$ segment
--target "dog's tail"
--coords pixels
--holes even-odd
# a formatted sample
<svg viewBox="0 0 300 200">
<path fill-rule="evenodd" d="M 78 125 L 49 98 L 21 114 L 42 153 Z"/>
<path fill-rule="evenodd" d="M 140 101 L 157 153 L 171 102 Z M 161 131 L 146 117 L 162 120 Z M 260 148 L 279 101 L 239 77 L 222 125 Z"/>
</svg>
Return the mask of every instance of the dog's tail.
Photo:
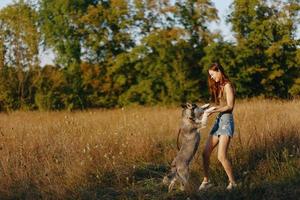
<svg viewBox="0 0 300 200">
<path fill-rule="evenodd" d="M 179 139 L 181 131 L 181 129 L 179 129 L 177 136 L 177 149 L 180 150 L 179 143 Z"/>
</svg>

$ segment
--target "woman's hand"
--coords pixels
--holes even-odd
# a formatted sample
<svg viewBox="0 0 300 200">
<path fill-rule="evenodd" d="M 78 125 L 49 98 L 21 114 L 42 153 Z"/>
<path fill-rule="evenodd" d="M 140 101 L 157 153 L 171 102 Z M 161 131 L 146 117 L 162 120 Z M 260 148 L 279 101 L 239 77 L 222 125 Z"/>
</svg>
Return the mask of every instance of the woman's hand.
<svg viewBox="0 0 300 200">
<path fill-rule="evenodd" d="M 214 112 L 216 109 L 216 107 L 212 107 L 208 109 L 205 111 L 207 113 L 207 117 L 209 117 L 213 112 L 214 114 Z"/>
<path fill-rule="evenodd" d="M 203 114 L 201 121 L 201 128 L 205 128 L 207 124 L 207 122 L 209 115 L 211 115 L 213 113 L 213 109 L 214 111 L 216 107 L 213 107 L 206 109 Z"/>
</svg>

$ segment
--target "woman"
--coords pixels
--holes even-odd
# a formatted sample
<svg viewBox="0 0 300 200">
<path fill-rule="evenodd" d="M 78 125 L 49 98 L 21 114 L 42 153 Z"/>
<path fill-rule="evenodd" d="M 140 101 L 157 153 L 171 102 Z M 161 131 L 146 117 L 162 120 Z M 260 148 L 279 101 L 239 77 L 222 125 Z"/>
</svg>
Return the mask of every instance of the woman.
<svg viewBox="0 0 300 200">
<path fill-rule="evenodd" d="M 231 164 L 227 156 L 227 152 L 229 144 L 234 132 L 233 112 L 235 100 L 235 92 L 232 84 L 229 79 L 226 75 L 222 66 L 215 63 L 209 68 L 208 73 L 209 75 L 208 80 L 210 92 L 217 106 L 211 113 L 219 113 L 207 140 L 203 154 L 203 158 L 204 178 L 198 190 L 203 190 L 208 188 L 212 186 L 209 180 L 209 162 L 210 156 L 214 148 L 218 145 L 218 159 L 221 163 L 229 179 L 229 183 L 226 189 L 230 190 L 237 186 L 233 173 Z"/>
</svg>

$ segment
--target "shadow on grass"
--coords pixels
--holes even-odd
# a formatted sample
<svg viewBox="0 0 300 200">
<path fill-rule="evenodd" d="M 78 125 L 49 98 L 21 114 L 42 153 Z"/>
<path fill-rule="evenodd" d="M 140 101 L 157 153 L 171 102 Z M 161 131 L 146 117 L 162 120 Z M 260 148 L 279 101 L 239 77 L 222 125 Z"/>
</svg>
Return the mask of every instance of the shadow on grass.
<svg viewBox="0 0 300 200">
<path fill-rule="evenodd" d="M 244 185 L 239 186 L 239 188 L 232 191 L 226 191 L 225 186 L 221 187 L 215 187 L 207 191 L 199 193 L 195 193 L 191 195 L 190 199 L 222 199 L 234 200 L 243 199 L 248 200 L 259 199 L 261 200 L 266 199 L 270 199 L 274 200 L 275 199 L 290 200 L 299 199 L 300 193 L 300 173 L 298 176 L 291 179 L 288 179 L 284 181 L 276 183 L 263 183 L 259 185 L 254 186 Z"/>
<path fill-rule="evenodd" d="M 237 189 L 230 191 L 225 190 L 225 185 L 217 186 L 214 187 L 209 190 L 202 192 L 193 191 L 188 193 L 175 190 L 168 194 L 167 188 L 162 185 L 160 180 L 155 178 L 149 179 L 145 179 L 140 181 L 134 186 L 129 188 L 120 196 L 115 199 L 137 199 L 154 200 L 158 199 L 173 200 L 180 200 L 184 199 L 197 200 L 195 199 L 204 200 L 227 199 L 229 200 L 250 199 L 248 200 L 259 199 L 266 199 L 291 200 L 298 199 L 300 195 L 300 173 L 299 176 L 277 183 L 263 183 L 259 185 L 252 186 L 246 185 L 242 185 Z"/>
<path fill-rule="evenodd" d="M 121 180 L 123 181 L 118 180 L 118 177 L 116 173 L 112 171 L 111 172 L 107 172 L 102 176 L 101 181 L 97 183 L 96 179 L 92 178 L 88 181 L 92 184 L 91 185 L 75 189 L 79 191 L 76 195 L 72 195 L 72 198 L 81 199 L 99 199 L 103 200 L 122 199 L 159 199 L 163 193 L 167 193 L 167 189 L 163 188 L 161 182 L 164 175 L 168 170 L 167 166 L 163 165 L 147 164 L 143 163 L 136 166 L 130 177 L 127 181 Z"/>
<path fill-rule="evenodd" d="M 159 164 L 161 165 L 149 164 L 142 164 L 137 167 L 133 173 L 133 177 L 134 176 L 136 181 L 147 179 L 151 178 L 149 179 L 155 178 L 157 179 L 162 178 L 169 169 L 169 167 L 165 165 Z"/>
</svg>

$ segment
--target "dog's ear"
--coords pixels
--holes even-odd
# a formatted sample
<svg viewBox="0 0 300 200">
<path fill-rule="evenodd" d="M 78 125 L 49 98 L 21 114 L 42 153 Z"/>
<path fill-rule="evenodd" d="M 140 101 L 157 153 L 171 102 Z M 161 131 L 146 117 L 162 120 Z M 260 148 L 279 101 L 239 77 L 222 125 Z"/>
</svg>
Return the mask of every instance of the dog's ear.
<svg viewBox="0 0 300 200">
<path fill-rule="evenodd" d="M 186 107 L 189 109 L 192 109 L 193 107 L 191 103 L 186 103 Z"/>
<path fill-rule="evenodd" d="M 182 103 L 181 106 L 184 110 L 187 106 L 186 103 Z"/>
</svg>

